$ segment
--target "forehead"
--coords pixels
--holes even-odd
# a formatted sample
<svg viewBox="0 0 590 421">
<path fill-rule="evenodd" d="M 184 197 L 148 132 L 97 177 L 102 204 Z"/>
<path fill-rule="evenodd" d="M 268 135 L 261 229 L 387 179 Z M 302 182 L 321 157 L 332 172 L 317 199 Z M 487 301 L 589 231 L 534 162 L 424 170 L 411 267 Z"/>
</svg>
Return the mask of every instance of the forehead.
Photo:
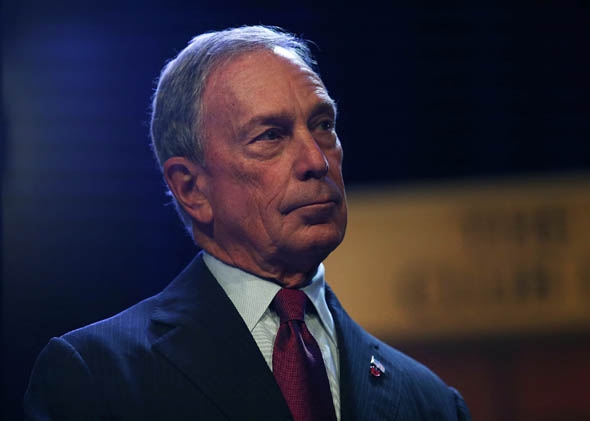
<svg viewBox="0 0 590 421">
<path fill-rule="evenodd" d="M 332 102 L 320 77 L 304 63 L 299 57 L 284 49 L 273 50 L 258 50 L 242 54 L 218 65 L 209 77 L 206 84 L 204 96 L 204 101 L 208 103 L 224 100 L 230 106 L 242 101 L 265 101 L 274 102 L 284 98 L 288 94 L 295 94 L 300 97 L 318 96 L 325 100 Z"/>
</svg>

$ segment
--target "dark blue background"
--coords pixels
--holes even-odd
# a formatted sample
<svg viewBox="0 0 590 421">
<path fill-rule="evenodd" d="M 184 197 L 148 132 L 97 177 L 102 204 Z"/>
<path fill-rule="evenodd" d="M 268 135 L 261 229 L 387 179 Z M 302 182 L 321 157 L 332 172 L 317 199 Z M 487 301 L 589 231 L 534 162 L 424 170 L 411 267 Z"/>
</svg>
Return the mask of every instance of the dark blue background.
<svg viewBox="0 0 590 421">
<path fill-rule="evenodd" d="M 160 67 L 199 32 L 246 24 L 275 24 L 316 42 L 321 75 L 340 108 L 338 130 L 345 149 L 344 175 L 348 185 L 436 183 L 528 175 L 586 172 L 590 169 L 589 75 L 590 13 L 584 2 L 535 2 L 511 6 L 489 3 L 449 6 L 392 6 L 388 2 L 366 1 L 345 7 L 339 2 L 295 2 L 285 5 L 265 0 L 245 2 L 154 1 L 134 2 L 4 2 L 3 7 L 3 123 L 2 162 L 3 190 L 2 263 L 3 269 L 2 310 L 4 419 L 18 419 L 21 398 L 35 357 L 49 338 L 115 313 L 162 288 L 186 264 L 195 251 L 167 201 L 160 175 L 148 145 L 149 102 Z"/>
</svg>

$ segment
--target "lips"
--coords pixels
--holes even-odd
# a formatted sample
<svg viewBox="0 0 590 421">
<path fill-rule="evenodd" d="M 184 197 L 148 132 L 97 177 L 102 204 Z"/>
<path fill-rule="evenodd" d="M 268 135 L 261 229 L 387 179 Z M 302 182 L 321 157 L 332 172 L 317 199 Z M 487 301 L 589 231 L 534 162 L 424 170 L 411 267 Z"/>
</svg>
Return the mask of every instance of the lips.
<svg viewBox="0 0 590 421">
<path fill-rule="evenodd" d="M 324 191 L 320 194 L 312 196 L 305 196 L 296 200 L 285 207 L 284 214 L 287 214 L 295 210 L 307 207 L 326 205 L 334 204 L 337 205 L 341 203 L 342 199 L 341 193 L 337 191 L 332 191 L 331 188 L 327 195 Z"/>
</svg>

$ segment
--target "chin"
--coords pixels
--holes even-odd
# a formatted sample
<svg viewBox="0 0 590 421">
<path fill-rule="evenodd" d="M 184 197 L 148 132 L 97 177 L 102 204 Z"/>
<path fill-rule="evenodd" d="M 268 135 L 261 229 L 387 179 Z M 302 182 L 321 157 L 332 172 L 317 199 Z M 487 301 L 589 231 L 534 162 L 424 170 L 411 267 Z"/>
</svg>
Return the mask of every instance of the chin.
<svg viewBox="0 0 590 421">
<path fill-rule="evenodd" d="M 312 239 L 301 239 L 298 242 L 295 237 L 291 238 L 290 244 L 285 247 L 282 253 L 284 261 L 293 271 L 300 272 L 308 272 L 315 269 L 321 262 L 325 260 L 332 251 L 338 247 L 342 239 L 342 235 L 334 235 L 330 236 L 316 237 Z"/>
<path fill-rule="evenodd" d="M 306 261 L 314 260 L 320 262 L 339 246 L 344 237 L 346 223 L 338 222 L 333 220 L 327 223 L 297 225 L 297 227 L 290 227 L 282 233 L 283 243 L 283 250 L 285 251 L 296 260 L 300 260 L 297 256 L 303 256 Z"/>
<path fill-rule="evenodd" d="M 343 239 L 344 233 L 343 231 L 333 232 L 322 233 L 324 235 L 318 235 L 313 238 L 307 239 L 307 241 L 303 241 L 295 246 L 299 249 L 298 253 L 309 256 L 316 256 L 318 263 L 322 261 L 334 250 L 339 246 Z M 300 246 L 305 245 L 304 248 Z"/>
</svg>

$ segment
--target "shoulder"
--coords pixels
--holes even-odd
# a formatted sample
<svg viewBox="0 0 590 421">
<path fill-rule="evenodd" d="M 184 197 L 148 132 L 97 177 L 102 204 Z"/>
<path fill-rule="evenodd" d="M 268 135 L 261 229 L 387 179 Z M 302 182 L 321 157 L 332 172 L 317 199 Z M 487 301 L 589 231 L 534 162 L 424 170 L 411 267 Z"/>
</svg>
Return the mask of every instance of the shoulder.
<svg viewBox="0 0 590 421">
<path fill-rule="evenodd" d="M 443 420 L 470 420 L 471 416 L 463 397 L 457 390 L 448 384 L 427 366 L 395 348 L 376 338 L 363 330 L 366 340 L 371 343 L 375 352 L 378 364 L 382 364 L 385 371 L 384 376 L 395 377 L 395 381 L 389 384 L 397 382 L 397 386 L 389 391 L 398 390 L 393 399 L 397 399 L 397 413 L 404 419 Z"/>
<path fill-rule="evenodd" d="M 38 356 L 30 381 L 46 383 L 54 389 L 58 385 L 73 385 L 90 390 L 104 383 L 108 383 L 113 376 L 120 378 L 130 375 L 135 371 L 135 365 L 146 364 L 154 358 L 151 348 L 154 327 L 149 318 L 158 299 L 151 297 L 113 316 L 77 329 L 58 337 L 52 338 Z M 56 377 L 55 368 L 60 367 L 60 377 L 68 381 L 62 381 Z"/>
<path fill-rule="evenodd" d="M 386 364 L 384 368 L 395 371 L 398 376 L 402 376 L 408 383 L 423 383 L 437 387 L 445 386 L 441 379 L 424 365 L 369 333 L 348 315 L 330 288 L 326 289 L 326 298 L 330 309 L 334 317 L 338 333 L 339 346 L 344 354 L 344 359 L 353 361 L 354 357 L 365 356 L 365 363 L 368 364 L 367 355 L 374 357 Z"/>
<path fill-rule="evenodd" d="M 370 335 L 373 341 L 377 343 L 382 354 L 387 360 L 392 362 L 399 371 L 405 378 L 408 385 L 416 384 L 421 386 L 426 385 L 435 388 L 446 387 L 446 385 L 438 375 L 422 363 L 397 349 Z"/>
<path fill-rule="evenodd" d="M 188 266 L 160 292 L 137 303 L 115 315 L 77 329 L 62 335 L 60 339 L 69 343 L 83 354 L 85 350 L 97 352 L 106 347 L 111 348 L 123 348 L 130 350 L 135 346 L 149 346 L 169 330 L 172 325 L 185 324 L 200 303 L 206 302 L 207 298 L 198 297 L 199 292 L 208 274 L 202 261 L 201 254 L 198 254 Z"/>
<path fill-rule="evenodd" d="M 126 309 L 115 315 L 69 332 L 61 336 L 59 339 L 69 343 L 74 347 L 78 349 L 91 348 L 99 344 L 119 344 L 119 345 L 136 341 L 143 341 L 150 323 L 151 315 L 158 301 L 158 294 L 140 302 Z"/>
<path fill-rule="evenodd" d="M 448 385 L 435 373 L 423 364 L 367 332 L 346 313 L 332 292 L 328 288 L 326 296 L 337 326 L 340 355 L 341 377 L 344 395 L 355 402 L 354 408 L 348 408 L 362 419 L 401 419 L 446 420 L 467 420 L 471 418 L 461 395 L 453 388 Z M 369 370 L 372 358 L 384 373 L 378 377 Z M 378 418 L 377 413 L 389 414 L 384 418 Z"/>
<path fill-rule="evenodd" d="M 51 339 L 38 356 L 32 371 L 24 400 L 26 419 L 50 419 L 50 415 L 60 419 L 102 419 L 108 415 L 109 402 L 126 401 L 129 408 L 134 407 L 134 395 L 142 384 L 151 384 L 144 377 L 152 375 L 158 365 L 156 356 L 152 349 L 155 325 L 151 320 L 151 315 L 158 301 L 156 296 L 147 299 L 111 317 L 88 325 Z"/>
<path fill-rule="evenodd" d="M 419 390 L 421 394 L 432 390 L 434 393 L 447 392 L 448 387 L 444 381 L 428 367 L 408 355 L 377 338 L 360 327 L 361 334 L 365 339 L 375 350 L 375 354 L 379 356 L 378 362 L 385 361 L 390 369 L 394 371 L 397 376 L 403 380 L 403 389 L 410 393 Z"/>
</svg>

